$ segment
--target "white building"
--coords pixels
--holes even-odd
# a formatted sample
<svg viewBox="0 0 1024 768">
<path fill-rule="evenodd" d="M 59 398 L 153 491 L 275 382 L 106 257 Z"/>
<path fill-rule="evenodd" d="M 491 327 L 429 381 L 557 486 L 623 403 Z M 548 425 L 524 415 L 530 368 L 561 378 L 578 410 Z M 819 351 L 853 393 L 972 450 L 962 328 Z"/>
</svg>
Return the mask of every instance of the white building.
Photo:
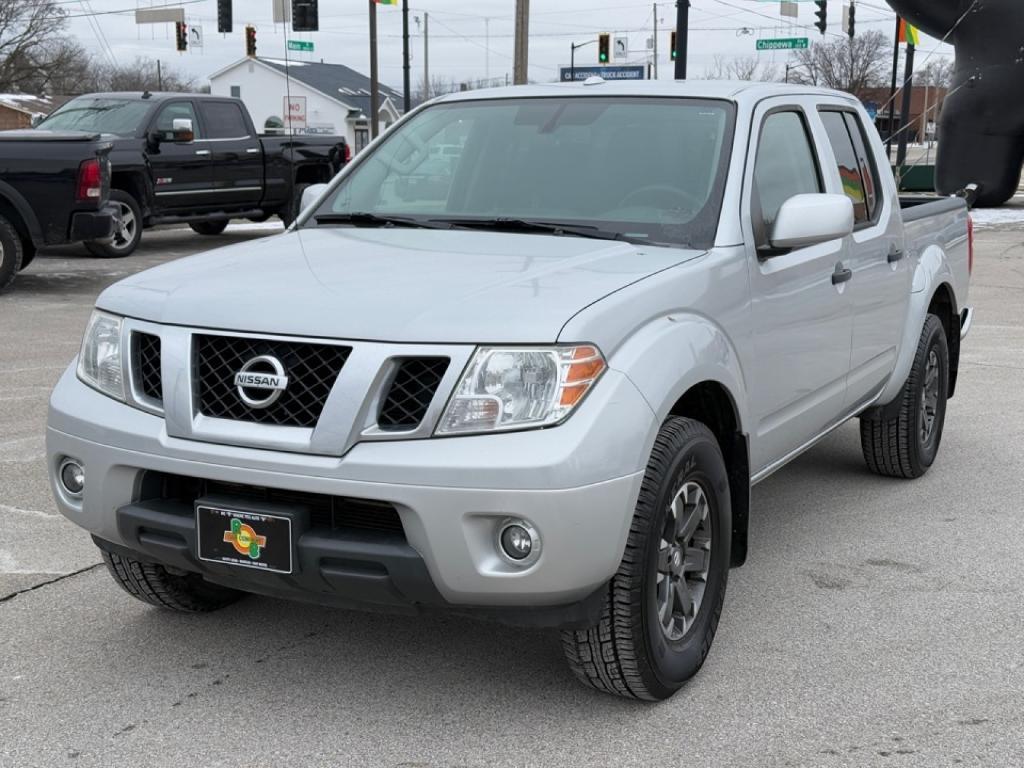
<svg viewBox="0 0 1024 768">
<path fill-rule="evenodd" d="M 246 105 L 258 130 L 267 133 L 288 133 L 289 129 L 298 134 L 320 133 L 344 136 L 356 153 L 370 141 L 370 79 L 358 72 L 344 65 L 291 61 L 268 58 L 245 58 L 210 75 L 211 94 L 240 98 Z M 381 132 L 398 119 L 402 103 L 401 94 L 381 84 L 380 89 L 379 119 Z"/>
</svg>

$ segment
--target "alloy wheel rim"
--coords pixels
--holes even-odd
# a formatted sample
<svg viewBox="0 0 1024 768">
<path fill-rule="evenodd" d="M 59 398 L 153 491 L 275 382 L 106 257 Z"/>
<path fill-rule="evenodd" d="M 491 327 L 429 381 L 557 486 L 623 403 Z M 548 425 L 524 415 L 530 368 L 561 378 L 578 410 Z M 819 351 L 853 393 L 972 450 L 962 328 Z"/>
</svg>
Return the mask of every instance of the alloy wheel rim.
<svg viewBox="0 0 1024 768">
<path fill-rule="evenodd" d="M 112 245 L 115 249 L 121 250 L 129 246 L 134 239 L 137 223 L 134 212 L 127 204 L 118 201 L 116 204 L 119 210 L 119 225 L 114 234 Z"/>
<path fill-rule="evenodd" d="M 927 444 L 934 433 L 937 419 L 939 398 L 940 370 L 938 355 L 933 348 L 929 353 L 926 366 L 920 401 L 920 438 L 922 444 Z"/>
<path fill-rule="evenodd" d="M 660 537 L 657 561 L 656 594 L 659 624 L 664 635 L 670 640 L 676 641 L 684 637 L 695 622 L 705 595 L 711 558 L 712 534 L 710 508 L 706 494 L 700 484 L 691 481 L 683 484 L 669 505 L 665 526 Z"/>
</svg>

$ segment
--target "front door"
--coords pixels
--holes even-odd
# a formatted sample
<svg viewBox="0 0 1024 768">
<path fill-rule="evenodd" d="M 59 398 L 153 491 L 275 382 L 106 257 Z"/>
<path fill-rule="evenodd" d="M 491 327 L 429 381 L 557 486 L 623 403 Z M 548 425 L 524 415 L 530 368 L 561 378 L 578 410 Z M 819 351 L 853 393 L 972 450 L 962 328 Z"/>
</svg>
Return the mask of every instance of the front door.
<svg viewBox="0 0 1024 768">
<path fill-rule="evenodd" d="M 261 144 L 257 136 L 251 131 L 239 103 L 233 101 L 199 100 L 199 109 L 206 135 L 202 145 L 210 152 L 214 171 L 212 196 L 217 204 L 236 209 L 258 205 L 263 197 L 264 168 Z"/>
<path fill-rule="evenodd" d="M 177 100 L 166 103 L 159 111 L 149 129 L 150 147 L 148 152 L 149 170 L 156 200 L 157 214 L 163 211 L 198 208 L 208 202 L 213 182 L 213 172 L 210 155 L 202 141 L 202 127 L 197 117 L 193 103 L 189 100 Z M 193 128 L 193 139 L 189 141 L 175 141 L 173 125 L 175 119 L 186 119 L 191 121 Z"/>
<path fill-rule="evenodd" d="M 755 476 L 796 451 L 837 421 L 843 410 L 850 356 L 852 318 L 845 283 L 833 284 L 833 274 L 846 257 L 848 244 L 840 239 L 781 252 L 770 248 L 770 233 L 783 202 L 798 194 L 825 192 L 809 104 L 772 102 L 765 102 L 755 114 L 755 130 L 748 159 L 744 203 L 751 216 L 744 218 L 747 242 L 757 244 L 750 254 L 753 333 L 753 368 L 748 374 L 748 386 L 756 422 L 751 435 L 751 459 Z"/>
</svg>

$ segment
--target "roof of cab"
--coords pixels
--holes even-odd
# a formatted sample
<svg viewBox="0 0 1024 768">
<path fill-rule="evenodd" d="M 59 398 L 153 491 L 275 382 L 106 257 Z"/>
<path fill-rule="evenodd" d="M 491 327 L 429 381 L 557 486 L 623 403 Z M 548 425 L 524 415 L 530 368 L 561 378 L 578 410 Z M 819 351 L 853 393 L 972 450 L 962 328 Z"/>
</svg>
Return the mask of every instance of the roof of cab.
<svg viewBox="0 0 1024 768">
<path fill-rule="evenodd" d="M 769 83 L 742 81 L 702 80 L 666 80 L 614 81 L 591 78 L 585 81 L 572 83 L 566 82 L 501 87 L 459 92 L 440 97 L 434 102 L 443 102 L 492 98 L 550 97 L 561 96 L 600 96 L 686 97 L 709 99 L 720 99 L 732 101 L 757 101 L 766 97 L 794 95 L 815 95 L 857 102 L 855 98 L 849 94 L 818 87 L 778 83 Z"/>
</svg>

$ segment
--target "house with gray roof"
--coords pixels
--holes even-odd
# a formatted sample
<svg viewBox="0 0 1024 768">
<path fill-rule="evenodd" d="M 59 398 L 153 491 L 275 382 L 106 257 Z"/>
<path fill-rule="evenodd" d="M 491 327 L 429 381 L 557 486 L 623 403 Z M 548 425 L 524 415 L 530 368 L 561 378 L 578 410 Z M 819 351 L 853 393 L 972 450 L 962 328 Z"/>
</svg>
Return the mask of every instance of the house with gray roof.
<svg viewBox="0 0 1024 768">
<path fill-rule="evenodd" d="M 222 96 L 232 96 L 243 100 L 260 132 L 275 134 L 324 134 L 345 136 L 354 151 L 360 151 L 370 140 L 370 77 L 344 65 L 260 57 L 246 57 L 210 75 L 211 93 Z M 403 101 L 401 92 L 380 84 L 379 127 L 382 132 L 399 118 Z"/>
</svg>

